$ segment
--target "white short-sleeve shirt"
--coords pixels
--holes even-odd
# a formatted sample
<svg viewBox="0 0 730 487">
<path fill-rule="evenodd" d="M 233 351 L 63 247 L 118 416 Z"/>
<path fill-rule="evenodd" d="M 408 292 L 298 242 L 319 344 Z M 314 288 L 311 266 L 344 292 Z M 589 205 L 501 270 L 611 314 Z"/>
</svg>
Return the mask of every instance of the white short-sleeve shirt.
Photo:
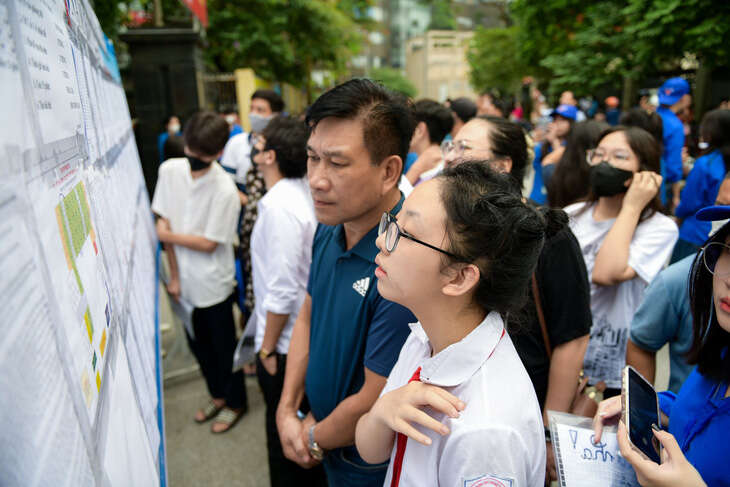
<svg viewBox="0 0 730 487">
<path fill-rule="evenodd" d="M 220 163 L 237 184 L 245 185 L 246 179 L 246 174 L 253 164 L 250 158 L 251 147 L 250 140 L 250 133 L 244 132 L 235 135 L 229 139 L 224 148 Z"/>
<path fill-rule="evenodd" d="M 250 319 L 255 330 L 255 349 L 260 350 L 264 337 L 267 312 L 290 315 L 282 331 L 276 346 L 276 352 L 287 355 L 292 330 L 296 317 L 305 297 L 311 259 L 312 243 L 317 224 L 309 188 L 306 180 L 302 178 L 292 179 L 285 178 L 279 181 L 267 191 L 258 203 L 258 216 L 252 231 L 251 242 L 251 255 L 255 308 Z"/>
<path fill-rule="evenodd" d="M 173 233 L 202 236 L 219 244 L 212 253 L 201 252 L 178 245 L 174 247 L 180 274 L 181 295 L 197 308 L 209 307 L 226 299 L 233 291 L 235 279 L 233 244 L 236 234 L 236 226 L 240 210 L 240 203 L 235 185 L 222 167 L 216 161 L 212 164 L 210 170 L 196 179 L 192 179 L 189 162 L 186 158 L 173 158 L 161 164 L 152 204 L 152 211 L 168 220 Z"/>
<path fill-rule="evenodd" d="M 431 438 L 432 444 L 427 446 L 410 439 L 406 443 L 399 482 L 399 486 L 447 486 L 452 487 L 489 486 L 530 487 L 543 485 L 545 472 L 545 440 L 541 411 L 530 379 L 508 335 L 504 331 L 503 321 L 498 313 L 492 312 L 468 336 L 432 357 L 428 337 L 419 323 L 414 324 L 383 390 L 382 395 L 405 385 L 420 366 L 421 382 L 440 386 L 467 404 L 456 420 L 426 408 L 426 412 L 449 428 L 450 433 L 443 437 L 429 429 L 414 425 Z M 397 448 L 395 441 L 384 485 L 391 485 Z"/>
<path fill-rule="evenodd" d="M 611 286 L 604 286 L 593 283 L 591 278 L 596 256 L 615 219 L 596 221 L 593 217 L 594 206 L 584 209 L 586 204 L 581 202 L 568 206 L 564 209 L 570 218 L 570 227 L 578 241 L 584 258 L 590 284 L 591 306 L 593 321 L 590 340 L 584 361 L 584 369 L 592 384 L 603 379 L 610 388 L 621 388 L 621 372 L 625 364 L 625 353 L 632 319 L 641 302 L 645 289 L 668 261 L 678 236 L 677 225 L 667 216 L 657 213 L 637 226 L 630 244 L 628 264 L 637 274 L 636 278 Z"/>
</svg>

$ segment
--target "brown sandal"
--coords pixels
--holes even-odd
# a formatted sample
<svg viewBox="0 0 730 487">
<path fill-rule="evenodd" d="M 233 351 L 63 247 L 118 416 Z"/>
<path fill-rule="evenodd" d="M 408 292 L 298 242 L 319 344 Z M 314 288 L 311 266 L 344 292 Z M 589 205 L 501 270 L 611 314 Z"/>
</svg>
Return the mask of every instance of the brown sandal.
<svg viewBox="0 0 730 487">
<path fill-rule="evenodd" d="M 225 406 L 216 406 L 215 401 L 210 400 L 207 405 L 198 411 L 202 411 L 205 419 L 199 419 L 196 417 L 194 418 L 195 422 L 201 424 L 217 416 L 224 407 Z"/>
<path fill-rule="evenodd" d="M 230 430 L 239 420 L 245 413 L 245 409 L 238 410 L 238 412 L 226 407 L 217 415 L 216 420 L 211 427 L 211 432 L 214 434 L 219 434 L 224 433 Z M 215 431 L 212 426 L 219 423 L 227 425 L 225 429 L 219 431 Z"/>
</svg>

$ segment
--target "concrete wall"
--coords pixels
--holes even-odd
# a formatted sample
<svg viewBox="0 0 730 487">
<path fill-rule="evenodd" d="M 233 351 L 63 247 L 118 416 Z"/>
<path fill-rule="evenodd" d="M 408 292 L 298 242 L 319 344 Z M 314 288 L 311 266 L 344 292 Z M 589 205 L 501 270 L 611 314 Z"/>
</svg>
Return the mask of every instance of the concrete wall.
<svg viewBox="0 0 730 487">
<path fill-rule="evenodd" d="M 469 66 L 465 55 L 474 32 L 450 31 L 428 31 L 424 35 L 413 38 L 407 42 L 406 51 L 406 75 L 416 87 L 418 91 L 418 98 L 430 98 L 441 102 L 448 98 L 455 98 L 463 96 L 476 98 L 476 94 L 469 84 Z"/>
</svg>

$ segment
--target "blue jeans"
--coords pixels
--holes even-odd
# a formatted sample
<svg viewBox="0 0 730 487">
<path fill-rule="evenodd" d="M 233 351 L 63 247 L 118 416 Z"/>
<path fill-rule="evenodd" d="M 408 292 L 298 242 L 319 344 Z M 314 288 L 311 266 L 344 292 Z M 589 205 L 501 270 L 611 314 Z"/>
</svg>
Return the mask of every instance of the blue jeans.
<svg viewBox="0 0 730 487">
<path fill-rule="evenodd" d="M 349 446 L 331 451 L 326 456 L 323 463 L 326 471 L 328 484 L 332 487 L 338 487 L 342 486 L 353 487 L 382 487 L 384 482 L 388 466 L 388 462 L 372 465 L 365 462 L 358 456 L 355 446 Z"/>
</svg>

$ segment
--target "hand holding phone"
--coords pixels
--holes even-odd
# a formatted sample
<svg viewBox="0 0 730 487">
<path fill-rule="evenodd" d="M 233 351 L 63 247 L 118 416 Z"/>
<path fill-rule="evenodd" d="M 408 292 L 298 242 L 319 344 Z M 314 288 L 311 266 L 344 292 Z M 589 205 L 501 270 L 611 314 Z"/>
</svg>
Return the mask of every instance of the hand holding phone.
<svg viewBox="0 0 730 487">
<path fill-rule="evenodd" d="M 629 440 L 634 448 L 642 453 L 649 459 L 658 464 L 662 462 L 661 445 L 656 439 L 651 426 L 660 424 L 660 415 L 657 395 L 652 385 L 631 366 L 626 366 L 623 371 L 622 390 L 622 419 L 628 433 Z"/>
</svg>

